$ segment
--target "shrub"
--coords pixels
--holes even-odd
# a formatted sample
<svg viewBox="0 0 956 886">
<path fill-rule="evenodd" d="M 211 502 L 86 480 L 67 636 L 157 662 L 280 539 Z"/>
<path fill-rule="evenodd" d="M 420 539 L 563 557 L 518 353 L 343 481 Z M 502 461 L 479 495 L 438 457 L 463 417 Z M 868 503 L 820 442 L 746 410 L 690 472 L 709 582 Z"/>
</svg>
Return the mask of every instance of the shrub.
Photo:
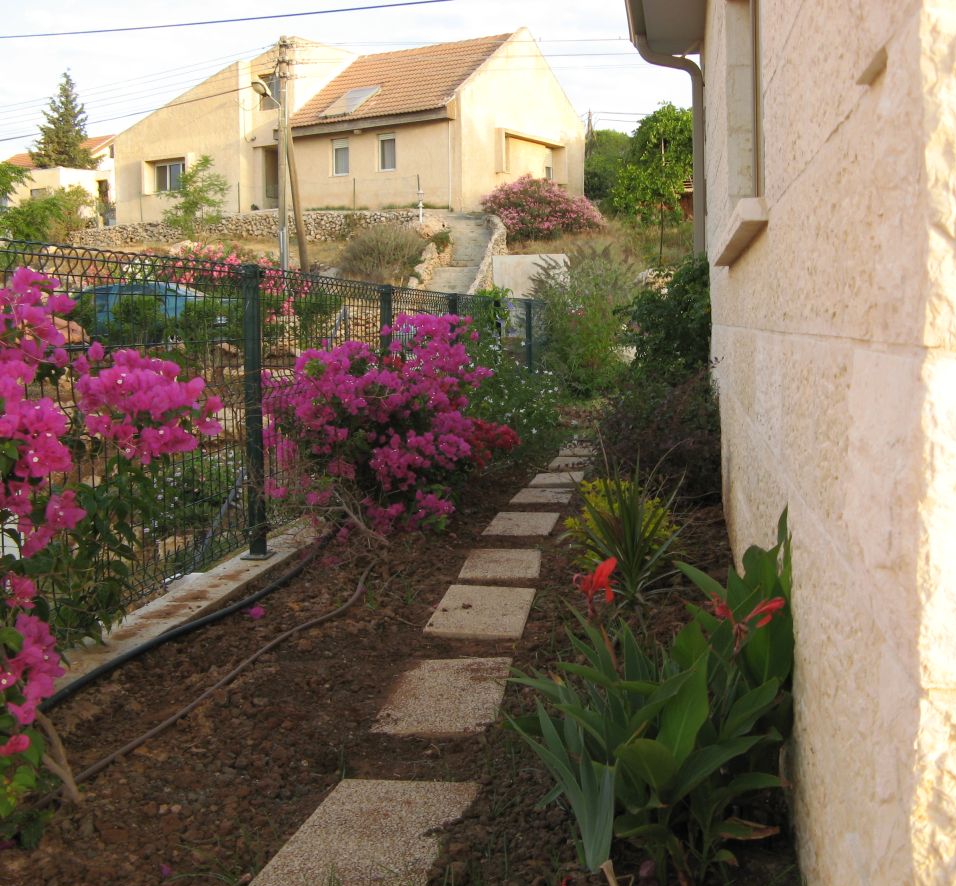
<svg viewBox="0 0 956 886">
<path fill-rule="evenodd" d="M 351 237 L 345 247 L 340 265 L 344 276 L 373 283 L 401 285 L 419 261 L 424 244 L 422 238 L 411 229 L 395 224 L 385 224 L 368 227 Z"/>
<path fill-rule="evenodd" d="M 593 569 L 605 560 L 614 559 L 621 575 L 621 604 L 637 610 L 638 617 L 644 618 L 639 608 L 645 605 L 649 586 L 662 572 L 667 554 L 671 554 L 681 529 L 674 521 L 671 510 L 677 491 L 664 501 L 658 496 L 649 494 L 646 487 L 636 480 L 636 471 L 634 480 L 626 480 L 617 475 L 581 485 L 584 501 L 582 515 L 566 520 L 567 536 L 583 550 L 579 561 Z"/>
<path fill-rule="evenodd" d="M 619 349 L 624 326 L 617 310 L 631 302 L 635 288 L 636 271 L 633 266 L 612 256 L 609 246 L 602 250 L 590 247 L 579 249 L 570 254 L 568 268 L 549 262 L 533 281 L 533 296 L 546 304 L 542 316 L 545 344 L 543 360 L 547 367 L 556 373 L 562 384 L 575 396 L 586 397 L 605 392 L 616 383 L 625 365 Z"/>
<path fill-rule="evenodd" d="M 202 229 L 219 223 L 222 218 L 222 205 L 230 186 L 224 176 L 212 171 L 213 159 L 205 153 L 182 172 L 179 189 L 158 192 L 162 198 L 172 201 L 173 206 L 163 212 L 162 221 L 186 237 L 192 238 Z"/>
<path fill-rule="evenodd" d="M 448 249 L 451 244 L 451 235 L 449 229 L 443 229 L 438 231 L 429 238 L 431 243 L 435 246 L 439 253 L 443 252 Z"/>
<path fill-rule="evenodd" d="M 503 184 L 481 199 L 483 209 L 498 216 L 507 229 L 509 236 L 518 240 L 551 239 L 563 233 L 575 233 L 599 228 L 605 223 L 599 211 L 584 197 L 572 197 L 551 180 L 533 178 L 529 173 L 512 182 Z"/>
<path fill-rule="evenodd" d="M 664 279 L 663 284 L 647 286 L 638 292 L 630 308 L 630 331 L 628 341 L 635 349 L 633 364 L 637 369 L 663 380 L 686 377 L 696 373 L 708 365 L 710 351 L 711 319 L 709 288 L 709 265 L 705 255 L 691 256 L 655 279 Z"/>
<path fill-rule="evenodd" d="M 399 315 L 393 328 L 382 330 L 396 338 L 383 356 L 362 342 L 351 341 L 330 350 L 308 350 L 296 361 L 293 385 L 269 379 L 262 409 L 270 419 L 266 444 L 276 448 L 276 461 L 293 479 L 288 485 L 270 484 L 267 492 L 275 498 L 285 498 L 302 489 L 306 506 L 342 508 L 354 523 L 360 515 L 378 532 L 441 524 L 454 509 L 449 485 L 496 449 L 507 449 L 518 442 L 510 431 L 465 417 L 466 394 L 492 373 L 473 364 L 463 343 L 471 334 L 467 318 Z"/>
</svg>

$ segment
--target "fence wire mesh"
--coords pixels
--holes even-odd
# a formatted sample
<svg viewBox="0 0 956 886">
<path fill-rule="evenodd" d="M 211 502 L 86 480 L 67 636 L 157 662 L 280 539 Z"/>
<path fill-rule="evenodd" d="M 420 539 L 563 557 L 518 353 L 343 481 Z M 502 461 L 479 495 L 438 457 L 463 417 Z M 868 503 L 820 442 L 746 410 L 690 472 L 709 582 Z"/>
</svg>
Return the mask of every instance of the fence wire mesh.
<svg viewBox="0 0 956 886">
<path fill-rule="evenodd" d="M 254 553 L 264 553 L 267 533 L 296 519 L 301 514 L 262 494 L 269 484 L 281 485 L 291 479 L 274 446 L 262 445 L 262 380 L 272 397 L 293 383 L 295 362 L 304 351 L 361 339 L 376 349 L 387 341 L 382 332 L 400 314 L 455 314 L 472 316 L 481 335 L 501 335 L 511 329 L 523 338 L 529 306 L 512 306 L 510 323 L 503 304 L 490 297 L 399 288 L 280 270 L 271 267 L 15 241 L 0 239 L 0 271 L 5 286 L 13 270 L 23 265 L 56 279 L 55 290 L 77 301 L 64 330 L 68 353 L 81 354 L 94 339 L 110 350 L 129 347 L 179 364 L 182 378 L 203 376 L 208 392 L 223 399 L 222 434 L 203 440 L 197 450 L 174 457 L 153 480 L 160 507 L 155 515 L 134 517 L 134 529 L 142 545 L 130 567 L 125 606 L 159 593 L 171 578 L 202 570 L 248 543 Z M 95 486 L 110 482 L 104 472 L 110 452 L 83 435 L 72 373 L 68 368 L 55 382 L 40 382 L 32 394 L 54 399 L 71 419 L 75 466 L 73 480 Z M 527 351 L 521 358 L 531 361 L 530 341 L 512 342 Z M 10 553 L 10 540 L 2 539 L 0 553 Z"/>
</svg>

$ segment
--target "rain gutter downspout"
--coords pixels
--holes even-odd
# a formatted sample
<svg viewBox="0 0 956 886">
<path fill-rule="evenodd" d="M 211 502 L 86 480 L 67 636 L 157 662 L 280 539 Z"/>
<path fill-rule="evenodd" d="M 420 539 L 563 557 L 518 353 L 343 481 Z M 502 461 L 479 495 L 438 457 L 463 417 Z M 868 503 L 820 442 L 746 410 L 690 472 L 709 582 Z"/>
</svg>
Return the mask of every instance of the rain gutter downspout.
<svg viewBox="0 0 956 886">
<path fill-rule="evenodd" d="M 651 64 L 685 71 L 690 75 L 692 82 L 693 150 L 693 195 L 692 193 L 694 251 L 699 254 L 706 251 L 706 230 L 705 226 L 706 206 L 706 188 L 704 158 L 704 125 L 703 78 L 701 70 L 695 63 L 684 57 L 658 53 L 651 49 L 646 34 L 634 33 L 634 44 L 642 58 Z"/>
</svg>

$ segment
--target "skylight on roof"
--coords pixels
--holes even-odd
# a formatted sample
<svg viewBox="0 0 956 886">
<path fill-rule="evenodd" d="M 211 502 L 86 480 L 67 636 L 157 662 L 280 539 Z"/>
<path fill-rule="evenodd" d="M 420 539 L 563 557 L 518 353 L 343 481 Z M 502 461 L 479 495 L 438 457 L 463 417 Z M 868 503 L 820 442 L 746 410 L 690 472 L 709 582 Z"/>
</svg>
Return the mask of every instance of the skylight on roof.
<svg viewBox="0 0 956 886">
<path fill-rule="evenodd" d="M 321 117 L 328 117 L 352 114 L 366 101 L 381 90 L 381 85 L 353 88 L 337 99 L 320 114 Z"/>
</svg>

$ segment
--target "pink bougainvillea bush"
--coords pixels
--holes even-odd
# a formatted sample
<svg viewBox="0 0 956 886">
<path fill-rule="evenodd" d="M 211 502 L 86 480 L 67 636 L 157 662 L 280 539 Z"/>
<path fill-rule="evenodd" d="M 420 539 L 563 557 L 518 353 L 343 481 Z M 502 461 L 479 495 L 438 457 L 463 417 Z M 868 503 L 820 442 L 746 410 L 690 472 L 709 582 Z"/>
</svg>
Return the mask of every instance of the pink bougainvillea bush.
<svg viewBox="0 0 956 886">
<path fill-rule="evenodd" d="M 573 197 L 551 180 L 533 178 L 529 173 L 512 182 L 501 185 L 481 200 L 484 211 L 498 215 L 511 237 L 517 240 L 552 239 L 564 234 L 598 229 L 606 223 L 597 208 L 584 196 Z"/>
<path fill-rule="evenodd" d="M 0 840 L 15 833 L 14 813 L 21 797 L 35 787 L 42 763 L 50 768 L 40 733 L 34 727 L 40 703 L 54 692 L 54 680 L 63 673 L 56 647 L 58 637 L 94 636 L 117 616 L 116 576 L 122 577 L 127 569 L 121 558 L 132 555 L 131 503 L 149 504 L 132 496 L 132 478 L 174 453 L 196 449 L 199 434 L 216 434 L 221 428 L 212 416 L 222 406 L 216 397 L 203 398 L 203 379 L 178 380 L 178 365 L 125 350 L 109 355 L 95 342 L 84 355 L 70 361 L 56 320 L 73 309 L 74 301 L 55 292 L 58 282 L 27 268 L 19 268 L 0 294 L 0 515 L 6 546 L 0 556 Z M 113 454 L 103 462 L 104 481 L 95 488 L 75 481 L 73 449 L 80 433 L 89 443 Z M 76 377 L 77 413 L 71 417 L 52 399 L 38 395 L 39 381 L 56 378 L 68 370 Z M 46 590 L 58 590 L 57 607 L 52 607 Z M 108 561 L 103 569 L 92 568 L 96 558 Z M 119 556 L 108 570 L 110 554 Z"/>
<path fill-rule="evenodd" d="M 464 343 L 475 336 L 468 319 L 455 316 L 399 315 L 393 327 L 382 331 L 395 337 L 383 356 L 361 342 L 351 341 L 329 350 L 308 350 L 296 362 L 293 380 L 268 379 L 263 411 L 269 416 L 265 442 L 273 448 L 282 482 L 271 482 L 266 491 L 275 498 L 302 496 L 308 505 L 323 507 L 341 505 L 343 491 L 357 503 L 360 517 L 379 533 L 439 524 L 454 510 L 450 488 L 456 477 L 488 463 L 494 450 L 506 451 L 520 442 L 508 427 L 464 416 L 468 393 L 492 372 L 472 363 Z"/>
</svg>

